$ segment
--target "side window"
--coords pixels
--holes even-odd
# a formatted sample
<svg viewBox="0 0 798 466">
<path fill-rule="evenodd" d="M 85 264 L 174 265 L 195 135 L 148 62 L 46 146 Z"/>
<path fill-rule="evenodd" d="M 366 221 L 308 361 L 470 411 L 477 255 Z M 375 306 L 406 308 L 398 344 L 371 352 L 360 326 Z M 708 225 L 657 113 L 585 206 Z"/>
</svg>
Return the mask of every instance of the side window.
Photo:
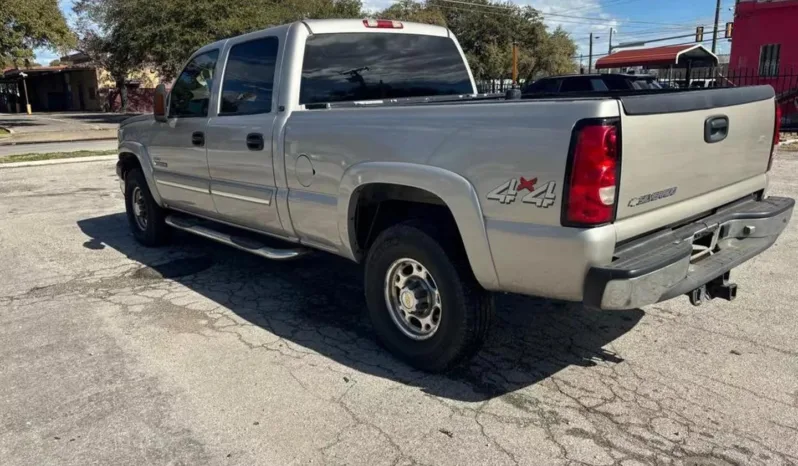
<svg viewBox="0 0 798 466">
<path fill-rule="evenodd" d="M 591 82 L 592 89 L 596 91 L 607 91 L 608 89 L 603 80 L 599 78 L 594 78 L 590 80 Z"/>
<path fill-rule="evenodd" d="M 577 77 L 575 78 L 568 78 L 564 79 L 561 88 L 561 92 L 588 92 L 593 90 L 590 78 L 582 77 Z"/>
<path fill-rule="evenodd" d="M 174 84 L 170 96 L 169 117 L 203 117 L 207 116 L 213 80 L 215 76 L 215 67 L 218 56 L 218 49 L 194 57 L 187 65 Z"/>
<path fill-rule="evenodd" d="M 234 45 L 230 50 L 223 78 L 222 86 L 220 115 L 236 115 L 269 113 L 271 110 L 276 60 L 278 52 L 279 40 L 274 37 L 268 37 Z"/>
<path fill-rule="evenodd" d="M 529 85 L 524 91 L 530 93 L 556 93 L 559 89 L 559 80 L 555 79 L 543 78 Z"/>
<path fill-rule="evenodd" d="M 633 87 L 631 83 L 627 83 L 626 79 L 622 78 L 614 77 L 606 77 L 603 81 L 609 90 L 627 90 L 631 87 Z"/>
</svg>

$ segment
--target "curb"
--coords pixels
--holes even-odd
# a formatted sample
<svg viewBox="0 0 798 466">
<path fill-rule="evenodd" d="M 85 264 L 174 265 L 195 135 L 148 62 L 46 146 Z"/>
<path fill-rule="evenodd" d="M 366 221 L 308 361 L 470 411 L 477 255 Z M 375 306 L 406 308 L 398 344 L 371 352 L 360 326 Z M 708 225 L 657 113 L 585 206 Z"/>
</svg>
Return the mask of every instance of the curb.
<svg viewBox="0 0 798 466">
<path fill-rule="evenodd" d="M 16 142 L 5 140 L 0 140 L 0 146 L 13 146 L 26 145 L 41 144 L 64 143 L 81 142 L 104 141 L 117 140 L 117 137 L 104 137 L 100 138 L 90 138 L 74 139 L 52 140 L 23 141 Z"/>
<path fill-rule="evenodd" d="M 0 163 L 0 170 L 5 169 L 30 167 L 43 166 L 77 163 L 99 162 L 108 161 L 116 161 L 119 155 L 113 154 L 111 155 L 93 156 L 46 160 L 4 163 Z"/>
</svg>

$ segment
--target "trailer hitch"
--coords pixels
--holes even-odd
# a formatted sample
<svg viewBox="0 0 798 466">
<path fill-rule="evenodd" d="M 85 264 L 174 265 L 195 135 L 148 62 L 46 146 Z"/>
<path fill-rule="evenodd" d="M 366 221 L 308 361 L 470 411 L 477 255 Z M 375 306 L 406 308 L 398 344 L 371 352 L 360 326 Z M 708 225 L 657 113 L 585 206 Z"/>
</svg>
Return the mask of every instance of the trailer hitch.
<svg viewBox="0 0 798 466">
<path fill-rule="evenodd" d="M 722 275 L 699 287 L 687 293 L 691 304 L 695 306 L 699 306 L 705 302 L 717 298 L 724 299 L 728 301 L 732 301 L 736 298 L 737 292 L 737 285 L 729 281 L 731 272 L 727 272 Z"/>
</svg>

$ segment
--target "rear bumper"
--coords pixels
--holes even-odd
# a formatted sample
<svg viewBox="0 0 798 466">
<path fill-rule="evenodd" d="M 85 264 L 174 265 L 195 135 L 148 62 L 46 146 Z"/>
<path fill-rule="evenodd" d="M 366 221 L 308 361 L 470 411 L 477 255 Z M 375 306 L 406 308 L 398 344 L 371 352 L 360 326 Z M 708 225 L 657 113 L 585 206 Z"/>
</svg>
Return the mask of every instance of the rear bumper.
<svg viewBox="0 0 798 466">
<path fill-rule="evenodd" d="M 602 309 L 615 310 L 636 308 L 669 299 L 689 292 L 723 275 L 734 267 L 756 256 L 772 245 L 790 220 L 794 205 L 794 199 L 772 197 L 761 201 L 750 199 L 736 203 L 710 216 L 671 231 L 664 232 L 637 240 L 616 250 L 615 259 L 610 265 L 590 268 L 585 281 L 583 301 L 589 306 Z M 714 253 L 691 263 L 694 239 L 710 236 L 715 247 Z"/>
</svg>

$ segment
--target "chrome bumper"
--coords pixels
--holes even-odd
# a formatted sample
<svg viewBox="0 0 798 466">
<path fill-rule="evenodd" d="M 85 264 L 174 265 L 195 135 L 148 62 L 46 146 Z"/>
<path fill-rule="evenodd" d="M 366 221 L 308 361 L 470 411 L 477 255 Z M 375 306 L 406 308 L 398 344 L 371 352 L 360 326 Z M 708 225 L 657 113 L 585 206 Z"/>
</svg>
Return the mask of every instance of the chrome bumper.
<svg viewBox="0 0 798 466">
<path fill-rule="evenodd" d="M 632 309 L 666 300 L 689 292 L 723 275 L 734 267 L 758 255 L 773 244 L 789 222 L 794 206 L 794 199 L 772 197 L 764 200 L 747 199 L 726 207 L 707 217 L 677 229 L 659 233 L 637 240 L 618 249 L 615 253 L 616 260 L 607 266 L 590 268 L 585 282 L 584 303 L 592 307 L 610 310 Z M 696 260 L 693 246 L 695 239 L 711 235 L 712 253 Z"/>
</svg>

